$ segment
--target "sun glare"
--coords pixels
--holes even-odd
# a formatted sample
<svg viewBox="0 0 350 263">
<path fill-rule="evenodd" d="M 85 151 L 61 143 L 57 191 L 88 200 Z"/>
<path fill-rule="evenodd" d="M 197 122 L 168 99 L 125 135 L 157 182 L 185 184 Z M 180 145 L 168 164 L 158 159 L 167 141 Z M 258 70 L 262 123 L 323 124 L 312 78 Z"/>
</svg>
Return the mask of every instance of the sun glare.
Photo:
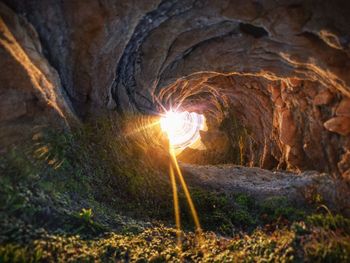
<svg viewBox="0 0 350 263">
<path fill-rule="evenodd" d="M 203 115 L 193 112 L 190 113 L 186 111 L 180 112 L 168 111 L 165 115 L 161 117 L 160 121 L 160 125 L 163 132 L 165 132 L 167 136 L 172 147 L 176 150 L 182 150 L 187 147 L 191 147 L 200 141 L 200 130 L 205 130 L 205 118 Z"/>
<path fill-rule="evenodd" d="M 177 231 L 177 244 L 181 253 L 181 232 L 180 211 L 176 180 L 176 174 L 184 192 L 193 218 L 196 228 L 196 235 L 198 239 L 198 244 L 201 248 L 202 240 L 202 232 L 198 215 L 184 177 L 182 173 L 176 157 L 177 154 L 187 147 L 196 148 L 200 148 L 201 142 L 200 130 L 207 130 L 205 119 L 203 115 L 193 112 L 182 111 L 184 112 L 167 111 L 160 119 L 160 125 L 162 130 L 167 136 L 169 140 L 169 152 L 171 157 L 170 166 L 170 177 L 172 185 L 174 202 L 174 208 L 175 220 Z"/>
</svg>

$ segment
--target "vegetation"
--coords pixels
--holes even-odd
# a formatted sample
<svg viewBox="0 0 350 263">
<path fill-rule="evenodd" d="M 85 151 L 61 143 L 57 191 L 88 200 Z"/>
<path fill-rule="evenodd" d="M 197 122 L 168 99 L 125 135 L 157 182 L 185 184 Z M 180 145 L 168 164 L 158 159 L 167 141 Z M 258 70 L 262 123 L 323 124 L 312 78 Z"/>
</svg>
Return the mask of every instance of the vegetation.
<svg viewBox="0 0 350 263">
<path fill-rule="evenodd" d="M 49 131 L 36 135 L 30 145 L 15 149 L 0 157 L 0 262 L 108 262 L 123 261 L 152 262 L 177 261 L 212 262 L 237 261 L 252 262 L 258 261 L 297 262 L 302 260 L 330 262 L 348 262 L 350 258 L 350 220 L 326 209 L 315 207 L 299 207 L 283 197 L 274 197 L 261 201 L 245 194 L 234 194 L 230 196 L 200 188 L 190 188 L 204 230 L 202 239 L 197 239 L 191 231 L 193 224 L 184 196 L 180 190 L 181 219 L 183 226 L 181 252 L 177 246 L 176 232 L 172 227 L 174 221 L 171 190 L 168 177 L 168 156 L 156 131 L 152 134 L 140 132 L 136 134 L 124 128 L 143 120 L 128 117 L 124 123 L 107 120 L 77 128 L 73 131 L 60 133 Z M 154 140 L 154 146 L 150 146 L 149 140 Z"/>
</svg>

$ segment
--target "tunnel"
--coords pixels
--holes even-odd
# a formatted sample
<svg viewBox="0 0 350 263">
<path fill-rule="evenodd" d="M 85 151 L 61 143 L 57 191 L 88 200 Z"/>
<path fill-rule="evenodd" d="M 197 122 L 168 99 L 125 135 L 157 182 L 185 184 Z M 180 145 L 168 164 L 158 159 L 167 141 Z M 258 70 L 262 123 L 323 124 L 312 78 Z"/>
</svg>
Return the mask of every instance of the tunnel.
<svg viewBox="0 0 350 263">
<path fill-rule="evenodd" d="M 36 256 L 15 237 L 11 237 L 8 222 L 17 217 L 19 230 L 26 224 L 37 230 L 41 224 L 46 232 L 39 235 L 48 245 L 41 250 L 50 252 L 52 235 L 61 235 L 59 228 L 67 235 L 81 234 L 92 240 L 100 233 L 113 233 L 115 242 L 124 242 L 124 228 L 137 226 L 135 238 L 148 240 L 147 231 L 155 231 L 159 237 L 170 231 L 176 237 L 168 245 L 173 253 L 166 256 L 158 251 L 159 262 L 244 262 L 244 257 L 227 244 L 244 239 L 242 232 L 254 238 L 259 228 L 266 236 L 273 232 L 268 227 L 275 226 L 273 236 L 281 229 L 288 232 L 291 250 L 283 252 L 289 261 L 347 262 L 350 257 L 349 224 L 350 206 L 348 197 L 350 184 L 350 30 L 349 21 L 350 5 L 348 1 L 290 0 L 273 1 L 267 0 L 167 0 L 133 1 L 94 0 L 82 1 L 0 0 L 0 146 L 3 190 L 4 220 L 0 234 L 0 260 L 11 263 L 12 244 L 18 244 L 25 260 Z M 207 248 L 195 259 L 181 255 L 187 241 L 194 247 L 213 239 L 207 231 L 215 231 L 218 244 L 225 243 L 222 253 L 229 256 L 210 261 Z M 133 248 L 129 248 L 132 257 L 114 242 L 109 248 L 120 262 L 133 262 L 144 258 Z M 89 248 L 87 253 L 95 260 L 106 262 L 112 257 L 107 249 L 94 256 Z M 60 260 L 67 252 L 55 254 L 40 254 L 39 262 Z M 313 249 L 323 236 L 327 236 L 322 253 Z M 247 248 L 248 263 L 256 260 L 254 248 Z M 299 239 L 306 243 L 297 248 L 293 244 Z M 277 262 L 283 260 L 274 254 L 270 259 Z M 167 229 L 158 226 L 153 220 L 159 220 Z M 145 252 L 145 263 L 153 258 Z M 231 241 L 223 241 L 218 233 Z M 333 222 L 315 224 L 321 220 Z"/>
</svg>

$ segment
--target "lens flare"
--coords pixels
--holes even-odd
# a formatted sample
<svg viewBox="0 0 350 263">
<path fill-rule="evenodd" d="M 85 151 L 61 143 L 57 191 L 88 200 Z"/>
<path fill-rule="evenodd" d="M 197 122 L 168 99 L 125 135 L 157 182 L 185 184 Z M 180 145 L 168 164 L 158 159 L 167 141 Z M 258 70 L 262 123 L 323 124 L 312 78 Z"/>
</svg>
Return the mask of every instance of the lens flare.
<svg viewBox="0 0 350 263">
<path fill-rule="evenodd" d="M 162 131 L 166 133 L 170 143 L 174 150 L 182 150 L 187 147 L 190 147 L 196 144 L 200 141 L 200 130 L 206 130 L 205 119 L 203 115 L 193 112 L 186 112 L 188 111 L 180 112 L 168 111 L 165 115 L 160 118 L 160 124 Z"/>
</svg>

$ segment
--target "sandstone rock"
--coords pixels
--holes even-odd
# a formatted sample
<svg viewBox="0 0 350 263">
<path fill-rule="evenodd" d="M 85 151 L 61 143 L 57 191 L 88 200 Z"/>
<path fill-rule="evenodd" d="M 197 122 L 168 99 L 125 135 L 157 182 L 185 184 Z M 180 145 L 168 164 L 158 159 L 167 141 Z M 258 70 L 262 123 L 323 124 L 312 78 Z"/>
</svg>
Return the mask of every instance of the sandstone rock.
<svg viewBox="0 0 350 263">
<path fill-rule="evenodd" d="M 280 87 L 276 86 L 272 86 L 271 89 L 272 101 L 274 101 L 274 102 L 281 96 Z"/>
<path fill-rule="evenodd" d="M 342 174 L 342 176 L 344 179 L 345 180 L 348 182 L 350 182 L 350 169 L 346 171 Z"/>
<path fill-rule="evenodd" d="M 283 108 L 285 105 L 285 103 L 281 97 L 278 97 L 275 102 L 276 107 Z"/>
<path fill-rule="evenodd" d="M 282 196 L 292 201 L 296 201 L 300 204 L 307 202 L 305 198 L 308 191 L 312 188 L 323 197 L 325 202 L 332 207 L 337 207 L 337 201 L 335 197 L 336 188 L 336 181 L 328 175 L 315 172 L 306 172 L 299 174 L 280 172 L 279 171 L 273 172 L 257 168 L 252 168 L 230 165 L 219 165 L 221 166 L 206 165 L 198 166 L 200 165 L 181 164 L 181 168 L 186 177 L 189 185 L 193 187 L 198 186 L 225 193 L 229 195 L 241 193 L 248 194 L 260 200 L 263 200 L 270 197 Z M 349 200 L 344 200 L 347 205 L 349 205 Z"/>
<path fill-rule="evenodd" d="M 327 30 L 320 30 L 319 34 L 321 38 L 322 39 L 330 46 L 337 49 L 342 49 L 342 46 L 339 39 L 337 35 L 332 32 L 331 32 Z"/>
<path fill-rule="evenodd" d="M 336 115 L 339 116 L 343 116 L 350 117 L 350 98 L 343 98 L 338 106 L 336 110 Z"/>
<path fill-rule="evenodd" d="M 246 126 L 252 138 L 249 153 L 250 163 L 259 166 L 266 152 L 270 157 L 288 165 L 284 152 L 286 144 L 292 147 L 291 152 L 297 155 L 302 147 L 301 142 L 308 137 L 306 157 L 300 167 L 312 169 L 315 162 L 319 165 L 314 169 L 338 172 L 334 167 L 341 159 L 341 148 L 347 149 L 344 138 L 333 136 L 331 141 L 328 130 L 314 123 L 322 123 L 329 118 L 334 111 L 332 102 L 341 97 L 350 97 L 349 24 L 350 9 L 348 1 L 278 1 L 233 1 L 224 0 L 212 1 L 174 0 L 158 1 L 119 1 L 106 0 L 72 1 L 2 0 L 33 24 L 34 30 L 28 28 L 28 32 L 38 32 L 41 41 L 27 41 L 33 64 L 39 65 L 45 76 L 55 67 L 65 90 L 79 115 L 94 119 L 110 110 L 117 110 L 121 112 L 136 111 L 154 114 L 160 111 L 158 101 L 167 106 L 178 103 L 211 116 L 211 120 L 220 122 L 225 111 L 232 108 L 237 112 L 237 119 Z M 39 111 L 33 110 L 38 103 L 28 82 L 28 74 L 23 73 L 10 63 L 5 63 L 9 72 L 17 71 L 16 80 L 7 79 L 1 83 L 11 83 L 29 92 L 12 104 L 18 103 L 18 111 L 8 115 L 7 120 L 24 117 Z M 312 138 L 314 133 L 328 155 L 314 154 L 312 149 L 319 149 Z M 337 116 L 342 118 L 348 116 L 341 103 Z M 47 109 L 47 99 L 40 101 L 40 109 Z M 291 117 L 281 115 L 285 108 L 289 109 Z M 12 108 L 7 103 L 2 111 L 12 112 Z M 38 51 L 41 43 L 46 59 Z M 9 60 L 2 53 L 0 62 Z M 24 26 L 17 22 L 18 29 Z M 64 89 L 58 88 L 53 94 Z"/>
<path fill-rule="evenodd" d="M 334 96 L 328 89 L 326 89 L 317 94 L 313 101 L 314 104 L 318 106 L 322 105 L 326 105 L 330 103 L 332 100 Z"/>
<path fill-rule="evenodd" d="M 76 118 L 70 107 L 70 103 L 65 96 L 63 91 L 60 85 L 60 81 L 56 72 L 48 63 L 42 54 L 41 47 L 38 37 L 31 25 L 21 18 L 16 15 L 7 7 L 0 2 L 0 30 L 2 35 L 0 39 L 0 120 L 0 151 L 4 151 L 6 147 L 21 143 L 32 136 L 35 127 L 49 125 L 57 127 L 66 128 L 69 122 L 73 122 Z"/>
<path fill-rule="evenodd" d="M 297 78 L 289 78 L 288 80 L 291 86 L 292 85 L 294 87 L 300 87 L 302 83 L 302 80 L 301 80 Z"/>
<path fill-rule="evenodd" d="M 281 115 L 280 120 L 280 138 L 281 142 L 287 145 L 293 146 L 295 142 L 296 136 L 297 128 L 294 121 L 292 112 L 289 110 L 284 110 Z"/>
<path fill-rule="evenodd" d="M 324 123 L 324 127 L 328 130 L 332 132 L 334 132 L 344 136 L 348 135 L 350 132 L 350 118 L 348 117 L 335 117 L 330 119 Z"/>
<path fill-rule="evenodd" d="M 347 172 L 348 171 L 350 171 L 350 151 L 347 151 L 347 152 L 343 154 L 341 160 L 338 164 L 338 167 L 341 173 L 343 174 Z"/>
<path fill-rule="evenodd" d="M 27 112 L 27 105 L 23 92 L 19 92 L 18 90 L 12 89 L 8 89 L 6 90 L 0 91 L 0 123 L 6 121 L 12 120 L 20 117 L 25 115 Z"/>
</svg>

